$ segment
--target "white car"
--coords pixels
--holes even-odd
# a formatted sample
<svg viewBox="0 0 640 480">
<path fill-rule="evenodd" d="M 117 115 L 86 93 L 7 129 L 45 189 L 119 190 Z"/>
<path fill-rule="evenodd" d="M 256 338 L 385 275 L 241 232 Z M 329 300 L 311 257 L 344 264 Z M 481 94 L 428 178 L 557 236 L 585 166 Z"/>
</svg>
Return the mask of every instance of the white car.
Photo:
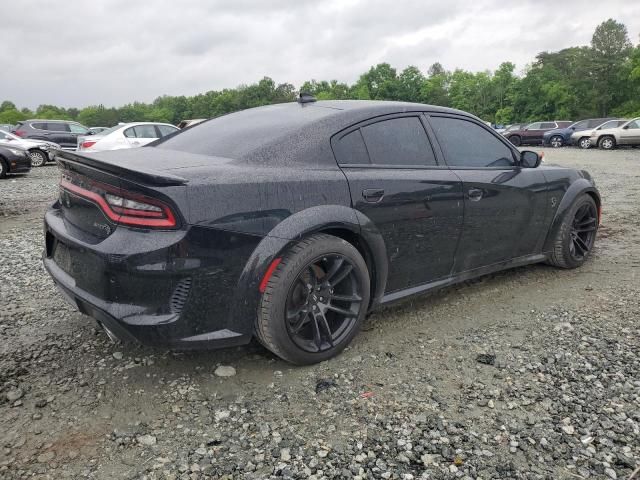
<svg viewBox="0 0 640 480">
<path fill-rule="evenodd" d="M 134 123 L 121 124 L 104 131 L 99 134 L 88 136 L 78 137 L 78 151 L 91 152 L 135 148 L 146 145 L 158 139 L 180 130 L 171 124 L 147 122 L 136 122 Z"/>
<path fill-rule="evenodd" d="M 61 148 L 58 144 L 51 142 L 42 140 L 24 139 L 18 136 L 3 130 L 0 130 L 0 144 L 5 146 L 18 145 L 28 150 L 29 155 L 31 159 L 32 167 L 38 167 L 43 166 L 46 162 L 54 159 L 55 151 Z"/>
</svg>

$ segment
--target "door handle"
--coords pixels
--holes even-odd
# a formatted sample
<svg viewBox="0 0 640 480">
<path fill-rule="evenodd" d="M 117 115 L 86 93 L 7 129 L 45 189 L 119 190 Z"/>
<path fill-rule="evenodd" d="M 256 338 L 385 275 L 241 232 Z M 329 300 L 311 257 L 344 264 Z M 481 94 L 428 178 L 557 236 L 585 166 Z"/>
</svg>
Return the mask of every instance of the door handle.
<svg viewBox="0 0 640 480">
<path fill-rule="evenodd" d="M 483 196 L 483 191 L 480 189 L 472 188 L 468 190 L 468 198 L 472 201 L 477 201 L 481 200 Z"/>
<path fill-rule="evenodd" d="M 373 202 L 371 203 L 379 202 L 384 196 L 384 189 L 366 189 L 362 191 L 362 195 L 364 199 L 368 202 Z"/>
</svg>

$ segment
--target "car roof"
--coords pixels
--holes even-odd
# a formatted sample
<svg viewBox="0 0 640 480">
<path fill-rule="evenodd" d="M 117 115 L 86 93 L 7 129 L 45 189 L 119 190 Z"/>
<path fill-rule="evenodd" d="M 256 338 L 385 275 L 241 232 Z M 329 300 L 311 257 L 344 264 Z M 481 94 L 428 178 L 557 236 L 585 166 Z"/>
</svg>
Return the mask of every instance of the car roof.
<svg viewBox="0 0 640 480">
<path fill-rule="evenodd" d="M 240 111 L 214 118 L 190 127 L 178 134 L 159 140 L 153 147 L 204 155 L 240 159 L 250 162 L 273 164 L 274 161 L 302 162 L 306 165 L 336 165 L 328 139 L 334 134 L 354 124 L 382 115 L 409 112 L 452 113 L 479 120 L 468 113 L 449 108 L 415 103 L 388 101 L 331 100 L 305 103 L 294 102 L 268 105 Z"/>
</svg>

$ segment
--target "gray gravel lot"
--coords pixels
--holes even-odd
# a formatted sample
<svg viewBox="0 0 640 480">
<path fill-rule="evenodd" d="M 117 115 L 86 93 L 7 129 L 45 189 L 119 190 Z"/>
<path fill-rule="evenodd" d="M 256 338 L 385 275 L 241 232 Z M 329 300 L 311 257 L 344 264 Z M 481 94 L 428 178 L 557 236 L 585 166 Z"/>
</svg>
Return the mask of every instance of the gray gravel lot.
<svg viewBox="0 0 640 480">
<path fill-rule="evenodd" d="M 215 352 L 176 353 L 112 344 L 90 321 L 63 302 L 41 265 L 43 211 L 57 193 L 57 169 L 50 165 L 0 183 L 0 478 L 129 478 L 168 479 L 230 478 L 539 479 L 628 479 L 640 462 L 640 150 L 588 151 L 546 150 L 547 162 L 588 169 L 597 181 L 604 199 L 603 221 L 594 257 L 580 270 L 564 271 L 542 265 L 516 269 L 462 285 L 373 314 L 351 347 L 333 361 L 298 369 L 277 359 L 257 345 Z"/>
</svg>

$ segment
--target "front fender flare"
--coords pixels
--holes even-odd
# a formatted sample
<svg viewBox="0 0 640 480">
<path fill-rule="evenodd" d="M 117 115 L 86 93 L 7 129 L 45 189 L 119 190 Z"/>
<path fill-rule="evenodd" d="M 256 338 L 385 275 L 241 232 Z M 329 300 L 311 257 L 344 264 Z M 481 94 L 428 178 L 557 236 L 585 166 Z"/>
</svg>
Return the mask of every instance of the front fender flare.
<svg viewBox="0 0 640 480">
<path fill-rule="evenodd" d="M 388 271 L 386 250 L 383 238 L 371 220 L 360 212 L 349 207 L 337 205 L 314 206 L 293 214 L 274 227 L 272 231 L 260 241 L 247 262 L 240 276 L 231 306 L 231 313 L 235 326 L 234 330 L 246 334 L 253 334 L 260 299 L 259 284 L 271 262 L 285 251 L 292 244 L 303 237 L 316 233 L 338 229 L 347 231 L 358 236 L 361 240 L 370 264 L 373 268 L 372 277 L 372 307 L 379 303 L 384 293 Z"/>
<path fill-rule="evenodd" d="M 553 243 L 561 224 L 565 214 L 571 207 L 576 199 L 583 194 L 589 194 L 594 196 L 598 209 L 601 205 L 601 199 L 598 191 L 593 182 L 585 178 L 580 178 L 572 183 L 563 196 L 557 209 L 546 237 L 543 249 L 544 252 L 550 252 L 553 248 Z"/>
</svg>

